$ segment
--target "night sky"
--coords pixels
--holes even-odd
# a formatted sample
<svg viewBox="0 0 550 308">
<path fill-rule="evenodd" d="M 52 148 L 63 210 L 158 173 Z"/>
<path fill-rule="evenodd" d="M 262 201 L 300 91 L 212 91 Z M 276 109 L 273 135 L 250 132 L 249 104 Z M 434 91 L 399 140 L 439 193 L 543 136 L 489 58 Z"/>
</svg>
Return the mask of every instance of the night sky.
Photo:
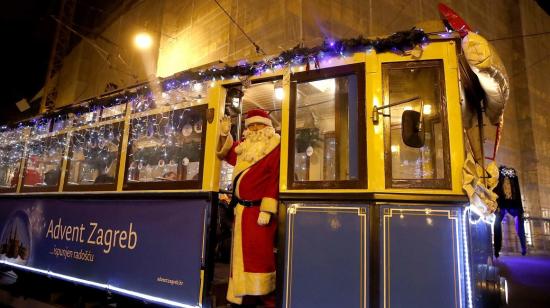
<svg viewBox="0 0 550 308">
<path fill-rule="evenodd" d="M 20 113 L 14 103 L 25 97 L 29 102 L 44 84 L 56 23 L 49 15 L 57 14 L 59 1 L 34 0 L 18 0 L 14 1 L 3 1 L 1 13 L 2 52 L 4 60 L 2 93 L 0 101 L 0 123 L 33 115 L 30 111 Z M 37 106 L 33 106 L 33 109 L 37 110 Z"/>
<path fill-rule="evenodd" d="M 2 85 L 2 93 L 0 101 L 0 124 L 26 119 L 36 115 L 39 109 L 40 99 L 32 102 L 31 109 L 23 113 L 18 110 L 15 103 L 24 98 L 30 102 L 44 85 L 56 29 L 58 25 L 52 16 L 59 16 L 60 7 L 63 0 L 12 0 L 3 2 L 0 10 L 2 30 L 4 64 Z M 76 1 L 75 12 L 72 20 L 65 22 L 83 36 L 93 39 L 103 32 L 106 26 L 116 18 L 141 0 L 66 0 L 70 1 Z M 70 43 L 67 48 L 68 53 L 81 40 L 77 35 L 71 34 Z"/>
</svg>

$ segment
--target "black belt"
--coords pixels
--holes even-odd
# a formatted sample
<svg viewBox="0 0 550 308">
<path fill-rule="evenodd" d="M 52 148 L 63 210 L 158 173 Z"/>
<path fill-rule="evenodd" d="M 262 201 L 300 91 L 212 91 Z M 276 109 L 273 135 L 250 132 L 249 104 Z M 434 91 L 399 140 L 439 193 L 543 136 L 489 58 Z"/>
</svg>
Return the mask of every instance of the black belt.
<svg viewBox="0 0 550 308">
<path fill-rule="evenodd" d="M 233 208 L 237 206 L 237 204 L 240 204 L 246 207 L 248 207 L 257 206 L 261 204 L 261 200 L 244 200 L 237 198 L 236 193 L 236 187 L 239 179 L 246 169 L 242 171 L 235 177 L 235 178 L 233 182 L 232 195 L 229 205 L 230 208 Z"/>
<path fill-rule="evenodd" d="M 238 204 L 240 204 L 246 207 L 259 206 L 261 204 L 261 200 L 242 200 L 238 198 L 235 197 L 235 199 L 237 199 Z"/>
</svg>

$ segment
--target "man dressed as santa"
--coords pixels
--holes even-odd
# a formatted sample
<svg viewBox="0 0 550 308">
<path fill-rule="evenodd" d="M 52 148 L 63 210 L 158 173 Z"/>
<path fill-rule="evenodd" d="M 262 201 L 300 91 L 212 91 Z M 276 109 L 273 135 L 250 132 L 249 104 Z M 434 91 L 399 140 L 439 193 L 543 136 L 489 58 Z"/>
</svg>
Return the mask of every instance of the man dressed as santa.
<svg viewBox="0 0 550 308">
<path fill-rule="evenodd" d="M 236 204 L 231 257 L 231 266 L 227 298 L 232 303 L 241 304 L 245 295 L 261 296 L 271 294 L 275 289 L 275 266 L 274 243 L 276 228 L 276 216 L 278 204 L 278 191 L 280 152 L 280 136 L 275 131 L 267 112 L 260 109 L 248 111 L 245 123 L 244 140 L 235 142 L 230 133 L 231 124 L 229 117 L 224 117 L 221 121 L 221 135 L 217 154 L 219 158 L 225 160 L 234 167 L 233 176 L 233 203 Z M 272 295 L 262 297 L 267 308 L 274 305 L 274 299 Z"/>
</svg>

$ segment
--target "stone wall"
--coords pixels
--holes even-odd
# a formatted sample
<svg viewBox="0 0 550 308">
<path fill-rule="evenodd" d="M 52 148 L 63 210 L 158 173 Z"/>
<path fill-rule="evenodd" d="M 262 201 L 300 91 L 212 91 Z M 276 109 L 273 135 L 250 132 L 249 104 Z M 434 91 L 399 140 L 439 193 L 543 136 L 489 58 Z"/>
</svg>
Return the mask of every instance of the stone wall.
<svg viewBox="0 0 550 308">
<path fill-rule="evenodd" d="M 112 24 L 103 35 L 118 46 L 97 39 L 93 41 L 109 52 L 108 62 L 84 41 L 67 59 L 60 85 L 60 105 L 101 94 L 107 82 L 113 82 L 122 87 L 147 79 L 153 65 L 158 76 L 168 76 L 179 71 L 219 61 L 228 62 L 244 59 L 261 59 L 262 55 L 257 54 L 254 47 L 232 23 L 214 1 L 198 0 L 145 0 Z M 472 1 L 443 1 L 460 14 L 474 29 L 493 42 L 507 68 L 511 83 L 510 99 L 505 112 L 503 134 L 496 162 L 516 168 L 519 173 L 526 209 L 531 216 L 540 216 L 541 207 L 550 208 L 550 156 L 550 122 L 547 111 L 550 89 L 548 79 L 550 68 L 548 35 L 523 36 L 550 30 L 550 18 L 533 0 L 480 0 Z M 313 45 L 321 42 L 324 37 L 348 38 L 358 36 L 380 36 L 411 28 L 414 24 L 424 20 L 439 19 L 437 8 L 438 0 L 281 0 L 266 1 L 245 0 L 219 0 L 219 2 L 252 39 L 268 54 L 275 54 L 299 44 Z M 135 30 L 145 28 L 155 33 L 159 43 L 158 53 L 150 54 L 156 64 L 147 63 L 145 69 L 140 54 L 132 49 L 130 39 Z M 494 129 L 487 127 L 488 151 L 494 138 Z M 118 53 L 127 64 L 120 63 Z"/>
</svg>

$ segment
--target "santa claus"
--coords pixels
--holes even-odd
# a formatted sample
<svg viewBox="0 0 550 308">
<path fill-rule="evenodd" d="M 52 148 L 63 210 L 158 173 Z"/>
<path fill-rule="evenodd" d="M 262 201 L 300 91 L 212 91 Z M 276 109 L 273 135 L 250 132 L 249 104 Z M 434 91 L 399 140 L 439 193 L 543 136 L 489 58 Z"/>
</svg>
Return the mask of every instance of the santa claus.
<svg viewBox="0 0 550 308">
<path fill-rule="evenodd" d="M 272 293 L 275 288 L 275 266 L 274 243 L 276 228 L 276 216 L 278 205 L 278 192 L 280 149 L 280 136 L 275 131 L 267 112 L 260 109 L 248 111 L 245 123 L 244 140 L 235 142 L 230 134 L 231 123 L 229 117 L 224 117 L 221 121 L 221 135 L 217 155 L 234 166 L 233 177 L 233 192 L 232 203 L 236 206 L 234 211 L 235 215 L 231 259 L 231 266 L 227 298 L 232 303 L 241 304 L 244 296 L 249 295 L 259 296 L 264 294 L 263 298 L 265 307 L 274 306 Z"/>
</svg>

